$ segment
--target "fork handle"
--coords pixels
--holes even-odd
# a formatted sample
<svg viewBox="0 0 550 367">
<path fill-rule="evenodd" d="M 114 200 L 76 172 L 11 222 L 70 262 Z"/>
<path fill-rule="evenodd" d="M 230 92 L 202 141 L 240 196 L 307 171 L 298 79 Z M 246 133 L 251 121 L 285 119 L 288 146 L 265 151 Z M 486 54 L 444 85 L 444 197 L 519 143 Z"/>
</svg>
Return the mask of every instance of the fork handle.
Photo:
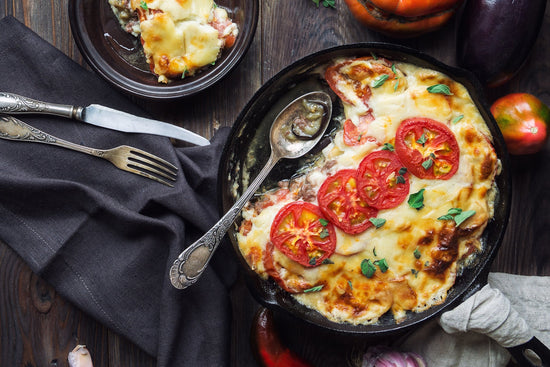
<svg viewBox="0 0 550 367">
<path fill-rule="evenodd" d="M 0 92 L 0 113 L 18 114 L 35 113 L 40 113 L 60 116 L 70 118 L 81 119 L 83 108 L 75 106 L 51 103 L 36 100 L 26 97 L 11 93 Z"/>
<path fill-rule="evenodd" d="M 60 139 L 54 136 L 44 132 L 27 124 L 12 116 L 0 115 L 0 138 L 15 141 L 41 143 L 59 146 L 84 153 L 99 157 L 103 157 L 104 151 L 102 150 L 91 148 Z"/>
</svg>

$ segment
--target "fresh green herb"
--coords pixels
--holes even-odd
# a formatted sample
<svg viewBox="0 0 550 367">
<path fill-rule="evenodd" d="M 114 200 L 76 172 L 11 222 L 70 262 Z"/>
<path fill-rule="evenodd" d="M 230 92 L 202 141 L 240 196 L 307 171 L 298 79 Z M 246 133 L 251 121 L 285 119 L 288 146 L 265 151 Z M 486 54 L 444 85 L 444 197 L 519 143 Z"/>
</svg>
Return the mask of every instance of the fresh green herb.
<svg viewBox="0 0 550 367">
<path fill-rule="evenodd" d="M 396 70 L 395 64 L 392 64 L 391 69 L 395 76 L 394 78 L 395 80 L 394 87 L 394 91 L 397 91 L 399 84 L 399 77 Z"/>
<path fill-rule="evenodd" d="M 373 255 L 376 257 L 377 256 L 376 249 L 374 246 L 373 251 Z"/>
<path fill-rule="evenodd" d="M 418 259 L 421 257 L 421 254 L 419 250 L 417 249 L 419 248 L 416 248 L 413 253 L 415 258 Z"/>
<path fill-rule="evenodd" d="M 364 259 L 361 263 L 361 270 L 362 274 L 368 278 L 372 278 L 373 277 L 376 270 L 376 268 L 375 266 L 370 259 Z"/>
<path fill-rule="evenodd" d="M 329 237 L 329 232 L 327 228 L 323 228 L 319 234 L 319 237 L 322 239 Z"/>
<path fill-rule="evenodd" d="M 335 0 L 324 0 L 321 2 L 321 0 L 312 0 L 314 4 L 318 7 L 319 7 L 321 3 L 322 5 L 327 8 L 330 7 L 335 8 Z"/>
<path fill-rule="evenodd" d="M 360 133 L 357 138 L 357 141 L 361 141 L 362 135 L 362 133 Z"/>
<path fill-rule="evenodd" d="M 371 51 L 371 56 L 372 56 L 374 60 L 378 60 L 378 57 L 372 52 Z"/>
<path fill-rule="evenodd" d="M 423 162 L 421 163 L 423 164 L 421 164 L 424 169 L 427 170 L 432 167 L 433 163 L 434 163 L 432 159 L 433 158 L 429 158 Z"/>
<path fill-rule="evenodd" d="M 421 145 L 424 146 L 427 141 L 427 138 L 425 133 L 424 132 L 416 142 Z"/>
<path fill-rule="evenodd" d="M 416 277 L 414 278 L 417 278 L 418 272 L 416 269 L 411 269 L 411 273 Z"/>
<path fill-rule="evenodd" d="M 372 86 L 374 88 L 378 88 L 382 86 L 389 78 L 389 75 L 385 74 L 383 74 L 374 80 L 374 82 Z"/>
<path fill-rule="evenodd" d="M 452 124 L 456 124 L 457 123 L 464 118 L 464 115 L 462 114 L 458 116 L 456 116 L 452 121 L 451 120 Z"/>
<path fill-rule="evenodd" d="M 453 95 L 453 94 L 450 90 L 449 86 L 448 86 L 444 84 L 437 84 L 427 88 L 428 92 L 432 93 L 449 95 Z"/>
<path fill-rule="evenodd" d="M 449 209 L 447 214 L 439 217 L 438 220 L 454 220 L 457 227 L 465 221 L 476 213 L 474 210 L 463 211 L 461 208 L 453 208 Z"/>
<path fill-rule="evenodd" d="M 214 61 L 210 64 L 212 65 L 215 65 L 216 61 Z"/>
<path fill-rule="evenodd" d="M 429 260 L 428 262 L 427 260 L 424 264 L 425 267 L 428 267 L 430 264 Z"/>
<path fill-rule="evenodd" d="M 183 71 L 182 74 L 181 79 L 184 79 L 187 73 L 188 73 L 188 69 L 187 66 L 186 66 Z"/>
<path fill-rule="evenodd" d="M 406 182 L 406 181 L 403 175 L 398 175 L 396 178 L 396 183 L 399 184 L 405 184 Z"/>
<path fill-rule="evenodd" d="M 309 260 L 309 264 L 312 265 L 316 265 L 317 257 L 313 257 Z"/>
<path fill-rule="evenodd" d="M 387 150 L 393 152 L 395 150 L 394 146 L 390 143 L 384 143 L 384 146 L 383 144 L 382 150 Z"/>
<path fill-rule="evenodd" d="M 405 167 L 401 167 L 398 172 L 399 175 L 404 176 L 407 172 L 407 168 Z"/>
<path fill-rule="evenodd" d="M 385 258 L 380 260 L 379 260 L 374 263 L 380 268 L 380 269 L 382 273 L 385 273 L 388 269 L 389 268 Z"/>
<path fill-rule="evenodd" d="M 459 214 L 458 214 L 454 217 L 454 221 L 455 221 L 457 228 L 461 224 L 466 220 L 471 217 L 476 213 L 474 210 L 469 210 L 467 211 L 463 211 Z"/>
<path fill-rule="evenodd" d="M 419 210 L 423 208 L 424 206 L 424 202 L 423 204 L 424 198 L 424 193 L 425 189 L 422 189 L 416 193 L 410 195 L 408 201 L 409 206 L 412 208 Z"/>
<path fill-rule="evenodd" d="M 452 208 L 448 210 L 447 214 L 439 217 L 438 220 L 453 220 L 455 215 L 460 214 L 462 211 L 462 209 L 458 208 Z"/>
<path fill-rule="evenodd" d="M 313 288 L 306 289 L 302 292 L 306 293 L 313 292 L 317 292 L 321 290 L 325 286 L 323 285 L 318 285 L 320 286 L 311 287 Z"/>
<path fill-rule="evenodd" d="M 382 226 L 386 223 L 386 219 L 380 218 L 370 218 L 369 220 L 376 228 L 380 228 Z"/>
<path fill-rule="evenodd" d="M 323 218 L 320 218 L 319 221 L 322 226 L 326 227 L 328 225 L 329 221 Z"/>
<path fill-rule="evenodd" d="M 148 6 L 145 0 L 141 0 L 140 5 L 140 6 L 142 9 L 147 11 L 148 10 Z"/>
<path fill-rule="evenodd" d="M 353 286 L 351 281 L 349 280 L 348 279 L 348 284 L 351 290 L 353 290 Z"/>
<path fill-rule="evenodd" d="M 322 264 L 326 265 L 329 264 L 333 264 L 335 263 L 331 260 L 327 258 L 323 260 L 322 263 Z"/>
</svg>

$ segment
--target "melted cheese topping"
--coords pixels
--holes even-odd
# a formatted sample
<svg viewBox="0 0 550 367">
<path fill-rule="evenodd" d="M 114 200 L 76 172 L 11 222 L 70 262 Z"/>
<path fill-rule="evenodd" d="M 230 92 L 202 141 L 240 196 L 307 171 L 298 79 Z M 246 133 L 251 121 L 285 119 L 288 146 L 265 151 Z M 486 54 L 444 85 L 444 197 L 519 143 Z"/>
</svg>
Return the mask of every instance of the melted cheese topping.
<svg viewBox="0 0 550 367">
<path fill-rule="evenodd" d="M 118 0 L 110 0 L 111 5 L 126 30 L 141 37 L 144 52 L 152 70 L 158 77 L 159 82 L 165 83 L 174 78 L 181 78 L 193 75 L 202 68 L 216 62 L 223 48 L 231 47 L 238 32 L 237 26 L 229 19 L 226 11 L 216 6 L 213 0 L 132 0 L 128 3 L 123 4 Z M 120 16 L 123 12 L 124 6 L 131 8 L 133 12 L 139 14 L 139 30 L 135 26 L 129 27 Z"/>
<path fill-rule="evenodd" d="M 380 87 L 370 88 L 372 93 L 367 106 L 348 85 L 339 84 L 345 96 L 344 109 L 346 118 L 358 122 L 370 107 L 374 119 L 369 123 L 367 133 L 374 138 L 361 145 L 346 146 L 341 130 L 335 136 L 333 142 L 324 149 L 320 163 L 296 180 L 288 188 L 274 190 L 265 194 L 260 202 L 248 206 L 242 213 L 243 219 L 238 236 L 240 250 L 252 269 L 265 279 L 271 276 L 301 303 L 319 312 L 331 321 L 358 324 L 375 323 L 381 315 L 391 310 L 397 322 L 404 318 L 407 311 L 420 312 L 444 301 L 457 276 L 459 262 L 464 261 L 483 249 L 480 237 L 488 221 L 492 217 L 495 188 L 494 180 L 499 168 L 499 162 L 491 143 L 492 137 L 483 119 L 464 86 L 438 72 L 403 63 L 395 62 L 398 79 L 390 79 Z M 460 148 L 459 170 L 448 180 L 423 179 L 410 175 L 410 195 L 424 189 L 424 207 L 419 210 L 411 208 L 406 200 L 395 208 L 380 210 L 377 217 L 387 220 L 381 228 L 372 227 L 356 235 L 347 234 L 335 227 L 337 237 L 336 252 L 330 257 L 331 263 L 307 268 L 291 260 L 271 244 L 269 235 L 272 222 L 279 209 L 291 201 L 304 200 L 318 204 L 315 195 L 325 179 L 340 169 L 355 168 L 368 153 L 380 149 L 384 143 L 394 144 L 396 131 L 401 121 L 413 117 L 428 117 L 443 123 L 454 133 Z M 476 211 L 474 215 L 457 228 L 453 220 L 439 220 L 451 208 Z M 367 278 L 361 271 L 362 260 L 379 261 L 386 260 L 389 269 L 383 273 L 378 267 L 372 278 Z M 426 88 L 435 84 L 447 84 L 453 92 L 452 96 L 429 93 Z M 377 64 L 388 60 L 361 59 L 348 64 L 348 68 L 360 63 L 378 71 Z M 370 85 L 380 73 L 375 73 L 360 80 L 363 86 Z M 303 291 L 321 285 L 322 289 L 316 292 Z M 460 122 L 451 122 L 462 114 Z"/>
</svg>

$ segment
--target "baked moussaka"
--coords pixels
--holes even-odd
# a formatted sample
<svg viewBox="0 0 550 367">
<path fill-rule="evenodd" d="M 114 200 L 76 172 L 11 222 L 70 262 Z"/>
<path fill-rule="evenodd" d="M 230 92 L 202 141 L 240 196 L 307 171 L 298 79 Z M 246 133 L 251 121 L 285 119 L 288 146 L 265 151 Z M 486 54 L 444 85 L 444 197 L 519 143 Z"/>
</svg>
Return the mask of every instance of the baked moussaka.
<svg viewBox="0 0 550 367">
<path fill-rule="evenodd" d="M 313 164 L 291 173 L 274 188 L 267 188 L 243 209 L 237 239 L 239 249 L 250 267 L 264 279 L 271 278 L 300 303 L 319 312 L 329 320 L 340 323 L 371 324 L 390 311 L 397 323 L 404 320 L 408 312 L 420 312 L 443 302 L 458 275 L 484 248 L 482 233 L 492 217 L 497 190 L 495 180 L 500 170 L 500 162 L 493 147 L 491 133 L 465 87 L 440 72 L 406 63 L 373 56 L 335 60 L 319 72 L 342 105 L 341 126 Z"/>
<path fill-rule="evenodd" d="M 147 62 L 152 72 L 157 75 L 159 82 L 166 83 L 172 79 L 183 78 L 194 75 L 198 71 L 216 62 L 224 48 L 230 48 L 234 43 L 238 34 L 238 27 L 228 16 L 227 11 L 219 6 L 212 0 L 109 0 L 110 5 L 125 31 L 140 37 Z"/>
</svg>

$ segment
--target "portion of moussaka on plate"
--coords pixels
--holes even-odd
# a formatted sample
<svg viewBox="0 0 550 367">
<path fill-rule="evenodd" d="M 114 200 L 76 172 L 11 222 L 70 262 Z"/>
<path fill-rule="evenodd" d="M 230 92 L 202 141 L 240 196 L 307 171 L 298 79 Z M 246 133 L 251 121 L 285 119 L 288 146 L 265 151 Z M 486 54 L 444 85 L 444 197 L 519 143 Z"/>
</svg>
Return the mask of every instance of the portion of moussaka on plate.
<svg viewBox="0 0 550 367">
<path fill-rule="evenodd" d="M 140 36 L 146 58 L 152 72 L 157 75 L 159 82 L 166 83 L 171 79 L 182 78 L 193 75 L 198 71 L 216 62 L 224 48 L 229 48 L 233 45 L 238 34 L 238 26 L 229 19 L 227 11 L 219 6 L 212 0 L 109 0 L 109 3 L 124 29 L 135 36 Z"/>
<path fill-rule="evenodd" d="M 341 323 L 372 324 L 390 310 L 397 322 L 404 320 L 408 311 L 420 312 L 443 302 L 458 276 L 483 248 L 482 233 L 493 214 L 496 192 L 495 176 L 500 172 L 500 162 L 493 147 L 491 133 L 465 87 L 442 73 L 410 64 L 374 57 L 337 59 L 320 72 L 343 105 L 342 126 L 313 165 L 288 174 L 288 179 L 269 189 L 244 208 L 237 238 L 240 250 L 250 267 L 264 279 L 270 277 L 302 304 L 317 311 L 329 320 Z"/>
</svg>

